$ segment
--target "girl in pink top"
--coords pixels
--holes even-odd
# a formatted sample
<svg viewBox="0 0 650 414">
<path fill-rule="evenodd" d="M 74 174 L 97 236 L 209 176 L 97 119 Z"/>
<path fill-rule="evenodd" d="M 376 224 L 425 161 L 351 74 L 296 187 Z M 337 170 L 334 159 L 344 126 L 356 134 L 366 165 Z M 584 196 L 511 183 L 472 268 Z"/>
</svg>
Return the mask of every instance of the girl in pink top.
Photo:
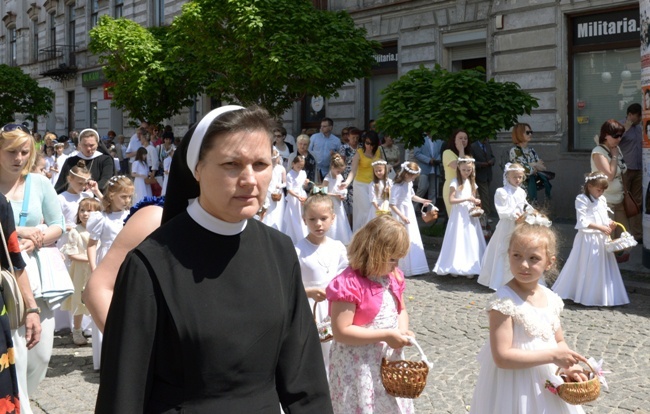
<svg viewBox="0 0 650 414">
<path fill-rule="evenodd" d="M 334 414 L 345 414 L 359 412 L 381 414 L 414 413 L 412 400 L 393 397 L 387 394 L 381 382 L 380 367 L 383 355 L 390 359 L 402 359 L 401 348 L 409 344 L 408 336 L 415 336 L 408 328 L 408 316 L 403 298 L 405 284 L 403 272 L 397 268 L 398 260 L 406 255 L 410 244 L 406 228 L 391 216 L 383 215 L 372 220 L 355 234 L 348 248 L 349 267 L 331 281 L 326 290 L 326 295 L 329 302 L 334 340 L 330 351 L 329 382 Z"/>
</svg>

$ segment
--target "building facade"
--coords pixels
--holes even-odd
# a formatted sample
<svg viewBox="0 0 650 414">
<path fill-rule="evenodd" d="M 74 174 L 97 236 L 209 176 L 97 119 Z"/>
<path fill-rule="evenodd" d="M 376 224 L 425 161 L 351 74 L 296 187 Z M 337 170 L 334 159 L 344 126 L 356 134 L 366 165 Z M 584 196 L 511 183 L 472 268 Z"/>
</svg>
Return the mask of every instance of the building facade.
<svg viewBox="0 0 650 414">
<path fill-rule="evenodd" d="M 319 8 L 348 11 L 358 25 L 366 28 L 369 38 L 381 42 L 383 49 L 376 54 L 377 65 L 371 77 L 346 84 L 335 98 L 307 97 L 284 115 L 285 127 L 295 135 L 307 127 L 317 126 L 325 115 L 335 120 L 335 133 L 345 126 L 353 125 L 362 128 L 372 119 L 378 118 L 382 89 L 403 74 L 421 65 L 432 68 L 436 63 L 450 71 L 483 66 L 489 77 L 501 81 L 513 81 L 539 99 L 539 108 L 520 120 L 530 124 L 535 132 L 532 144 L 550 170 L 555 171 L 552 207 L 558 217 L 574 216 L 573 201 L 583 182 L 584 173 L 589 171 L 589 154 L 594 145 L 593 138 L 604 121 L 611 118 L 623 120 L 629 103 L 641 101 L 640 22 L 638 1 L 624 0 L 521 0 L 515 1 L 465 0 L 320 0 L 314 3 Z M 57 94 L 52 115 L 39 120 L 38 129 L 59 132 L 93 126 L 103 134 L 109 129 L 128 132 L 128 116 L 110 106 L 110 97 L 104 94 L 105 83 L 96 57 L 87 51 L 88 31 L 102 14 L 127 17 L 147 26 L 171 23 L 185 1 L 143 0 L 37 0 L 29 5 L 27 1 L 5 0 L 0 3 L 0 13 L 4 24 L 0 26 L 0 62 L 17 65 Z M 179 135 L 185 132 L 187 126 L 216 104 L 206 97 L 197 100 L 196 106 L 169 120 Z M 510 134 L 504 131 L 493 145 L 498 161 L 494 177 L 500 177 L 499 166 L 505 163 L 511 143 Z M 493 187 L 502 186 L 501 179 L 496 178 Z"/>
</svg>

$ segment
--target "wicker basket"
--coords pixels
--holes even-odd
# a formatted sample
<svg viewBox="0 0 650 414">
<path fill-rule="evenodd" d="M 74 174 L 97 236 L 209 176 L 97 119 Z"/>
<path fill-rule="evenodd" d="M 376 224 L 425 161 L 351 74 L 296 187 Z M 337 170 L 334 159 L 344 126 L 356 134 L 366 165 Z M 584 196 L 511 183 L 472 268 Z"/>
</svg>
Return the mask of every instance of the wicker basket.
<svg viewBox="0 0 650 414">
<path fill-rule="evenodd" d="M 627 232 L 625 227 L 620 223 L 616 222 L 616 225 L 622 228 L 623 232 L 621 233 L 620 237 L 612 240 L 610 236 L 605 243 L 606 250 L 609 252 L 615 252 L 625 250 L 633 247 L 637 245 L 637 242 L 631 234 Z"/>
<path fill-rule="evenodd" d="M 381 205 L 380 205 L 378 210 L 375 211 L 376 216 L 386 215 L 390 215 L 391 213 L 389 202 L 388 200 L 384 200 Z"/>
<path fill-rule="evenodd" d="M 471 217 L 479 217 L 483 215 L 485 211 L 478 206 L 473 206 L 475 207 L 470 208 L 469 213 Z"/>
<path fill-rule="evenodd" d="M 316 309 L 318 302 L 314 302 L 313 309 L 312 308 L 314 320 L 316 324 L 319 336 L 320 342 L 322 343 L 332 341 L 333 337 L 331 326 L 331 320 L 328 315 L 324 320 L 320 322 L 316 321 Z"/>
<path fill-rule="evenodd" d="M 279 192 L 275 192 L 271 194 L 271 197 L 272 201 L 279 202 L 281 200 L 282 196 L 283 195 Z"/>
<path fill-rule="evenodd" d="M 409 337 L 411 344 L 416 346 L 421 356 L 422 360 L 418 362 L 402 360 L 394 361 L 387 361 L 385 357 L 382 358 L 381 371 L 382 384 L 389 395 L 401 398 L 418 398 L 425 388 L 428 374 L 433 365 L 427 359 L 422 349 L 414 338 Z"/>
<path fill-rule="evenodd" d="M 589 363 L 586 363 L 591 371 L 588 376 L 589 380 L 582 382 L 565 382 L 557 387 L 557 395 L 566 402 L 573 405 L 579 405 L 593 401 L 597 399 L 600 393 L 600 382 L 597 375 Z M 556 374 L 557 376 L 560 372 L 560 368 L 557 369 Z"/>
<path fill-rule="evenodd" d="M 422 206 L 421 212 L 422 216 L 422 220 L 426 223 L 428 223 L 438 219 L 438 214 L 439 210 L 432 204 L 426 204 Z"/>
</svg>

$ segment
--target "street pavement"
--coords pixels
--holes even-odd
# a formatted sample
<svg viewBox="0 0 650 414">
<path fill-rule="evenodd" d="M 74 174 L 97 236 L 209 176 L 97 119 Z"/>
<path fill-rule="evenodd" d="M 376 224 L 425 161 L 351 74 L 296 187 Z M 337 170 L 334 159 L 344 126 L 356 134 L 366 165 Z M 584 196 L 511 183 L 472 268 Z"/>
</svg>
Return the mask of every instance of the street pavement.
<svg viewBox="0 0 650 414">
<path fill-rule="evenodd" d="M 472 280 L 429 274 L 408 279 L 405 293 L 411 326 L 429 359 L 434 365 L 423 393 L 415 402 L 416 412 L 421 413 L 466 413 L 471 403 L 474 386 L 479 370 L 476 355 L 488 336 L 487 316 L 483 309 L 492 292 Z M 605 360 L 604 369 L 612 372 L 606 376 L 610 390 L 603 390 L 599 399 L 584 407 L 587 413 L 650 414 L 650 271 L 640 266 L 640 245 L 633 252 L 631 261 L 621 266 L 629 288 L 631 301 L 629 305 L 613 308 L 580 306 L 567 301 L 561 318 L 566 340 L 570 347 L 586 356 Z M 32 405 L 35 413 L 63 414 L 93 412 L 99 377 L 93 369 L 91 347 L 76 347 L 68 336 L 57 336 L 48 374 L 33 397 Z M 566 259 L 575 233 L 572 225 L 557 223 L 565 241 L 559 256 Z M 441 238 L 424 237 L 430 268 L 434 265 L 440 248 Z M 417 359 L 415 351 L 408 349 L 407 356 Z"/>
</svg>

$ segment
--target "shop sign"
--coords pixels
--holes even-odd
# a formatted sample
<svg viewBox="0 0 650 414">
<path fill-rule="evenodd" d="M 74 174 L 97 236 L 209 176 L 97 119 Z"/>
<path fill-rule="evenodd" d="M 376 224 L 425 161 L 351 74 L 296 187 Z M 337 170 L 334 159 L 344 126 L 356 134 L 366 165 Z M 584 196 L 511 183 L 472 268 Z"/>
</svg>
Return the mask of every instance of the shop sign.
<svg viewBox="0 0 650 414">
<path fill-rule="evenodd" d="M 104 99 L 107 100 L 112 100 L 113 98 L 113 93 L 109 88 L 113 87 L 116 84 L 114 83 L 104 83 L 103 85 L 103 89 Z"/>
<path fill-rule="evenodd" d="M 398 65 L 398 52 L 397 45 L 395 44 L 390 46 L 383 46 L 380 50 L 376 51 L 373 56 L 376 62 L 373 69 L 397 69 Z"/>
<path fill-rule="evenodd" d="M 82 73 L 82 86 L 86 88 L 95 88 L 103 86 L 103 84 L 107 82 L 107 80 L 104 76 L 103 72 L 100 68 L 99 70 L 88 72 Z"/>
<path fill-rule="evenodd" d="M 614 11 L 603 13 L 575 17 L 572 19 L 573 25 L 573 45 L 577 46 L 608 43 L 626 41 L 638 41 L 640 37 L 639 9 L 630 9 L 628 10 Z"/>
</svg>

